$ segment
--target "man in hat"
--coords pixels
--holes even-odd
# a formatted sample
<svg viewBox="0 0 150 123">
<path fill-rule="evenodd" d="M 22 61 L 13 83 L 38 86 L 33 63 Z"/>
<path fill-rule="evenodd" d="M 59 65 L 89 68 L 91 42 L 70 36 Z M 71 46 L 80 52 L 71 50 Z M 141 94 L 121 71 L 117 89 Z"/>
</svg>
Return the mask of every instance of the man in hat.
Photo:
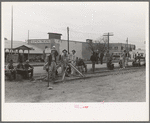
<svg viewBox="0 0 150 123">
<path fill-rule="evenodd" d="M 51 53 L 48 57 L 48 65 L 50 66 L 49 71 L 50 76 L 51 74 L 52 80 L 54 80 L 55 82 L 56 70 L 56 50 L 57 49 L 53 48 L 51 49 Z M 57 55 L 58 55 L 58 54 L 57 53 Z"/>
<path fill-rule="evenodd" d="M 125 49 L 122 55 L 122 59 L 123 57 L 122 64 L 124 70 L 126 66 L 125 64 L 126 56 L 126 51 Z"/>
<path fill-rule="evenodd" d="M 76 51 L 74 50 L 72 50 L 72 52 L 70 56 L 71 63 L 75 66 L 76 64 Z M 75 74 L 75 70 L 72 68 L 71 69 L 71 74 L 74 75 Z"/>
<path fill-rule="evenodd" d="M 45 63 L 43 67 L 43 69 L 47 71 L 48 73 L 48 56 L 50 55 L 51 51 L 51 49 L 47 46 L 45 46 L 45 49 L 43 51 L 43 58 Z"/>
<path fill-rule="evenodd" d="M 47 59 L 51 52 L 51 49 L 47 46 L 45 46 L 45 48 L 43 52 L 43 55 L 45 63 L 47 63 Z"/>
<path fill-rule="evenodd" d="M 24 79 L 26 77 L 26 73 L 24 65 L 22 61 L 23 60 L 20 60 L 16 68 L 17 74 L 20 74 Z"/>
<path fill-rule="evenodd" d="M 30 75 L 31 79 L 33 76 L 33 68 L 34 70 L 33 65 L 32 67 L 29 63 L 29 60 L 26 60 L 26 63 L 24 65 L 26 72 L 26 79 L 30 78 L 29 77 L 29 73 L 31 73 L 31 77 Z"/>
<path fill-rule="evenodd" d="M 8 72 L 5 73 L 7 77 L 8 74 L 10 80 L 16 79 L 16 71 L 13 65 L 13 60 L 10 60 L 9 64 L 8 65 L 6 71 Z"/>
<path fill-rule="evenodd" d="M 56 46 L 53 46 L 51 52 L 52 53 L 53 52 L 54 53 L 55 61 L 56 63 L 56 58 L 58 55 L 58 53 L 55 47 Z"/>
<path fill-rule="evenodd" d="M 57 58 L 56 58 L 58 55 L 58 53 L 55 46 L 52 47 L 53 53 L 54 51 L 56 65 L 57 65 Z M 58 72 L 56 68 L 56 75 L 58 75 Z"/>
<path fill-rule="evenodd" d="M 100 63 L 103 64 L 103 60 L 104 54 L 102 51 L 100 54 Z"/>
<path fill-rule="evenodd" d="M 113 70 L 114 68 L 114 64 L 112 64 L 112 61 L 111 58 L 107 64 L 109 70 Z"/>
<path fill-rule="evenodd" d="M 90 59 L 92 62 L 92 71 L 95 72 L 95 67 L 96 59 L 96 55 L 94 51 L 92 55 L 90 58 Z"/>
<path fill-rule="evenodd" d="M 105 54 L 107 68 L 108 68 L 108 64 L 107 64 L 110 60 L 111 56 L 110 55 L 109 50 L 107 50 L 106 56 Z"/>
<path fill-rule="evenodd" d="M 69 60 L 67 53 L 67 50 L 65 49 L 61 52 L 63 52 L 61 58 L 61 65 L 62 73 L 61 71 L 62 75 L 63 75 L 67 66 L 67 64 Z M 68 73 L 66 71 L 66 77 L 68 77 Z"/>
</svg>

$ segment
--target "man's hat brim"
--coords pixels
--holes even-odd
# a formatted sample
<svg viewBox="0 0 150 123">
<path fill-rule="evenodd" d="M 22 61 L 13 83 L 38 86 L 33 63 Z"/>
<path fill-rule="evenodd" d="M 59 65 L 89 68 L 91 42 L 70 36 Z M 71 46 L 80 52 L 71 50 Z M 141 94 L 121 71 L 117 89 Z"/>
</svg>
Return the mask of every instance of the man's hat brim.
<svg viewBox="0 0 150 123">
<path fill-rule="evenodd" d="M 77 52 L 74 50 L 72 50 L 72 52 Z"/>
<path fill-rule="evenodd" d="M 67 50 L 65 48 L 62 52 L 66 51 L 67 53 Z"/>
</svg>

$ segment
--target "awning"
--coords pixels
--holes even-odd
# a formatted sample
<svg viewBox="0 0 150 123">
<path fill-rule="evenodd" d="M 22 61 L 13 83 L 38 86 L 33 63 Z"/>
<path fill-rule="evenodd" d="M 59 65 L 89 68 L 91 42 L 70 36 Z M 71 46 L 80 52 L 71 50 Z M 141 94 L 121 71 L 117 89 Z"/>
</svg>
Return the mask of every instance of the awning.
<svg viewBox="0 0 150 123">
<path fill-rule="evenodd" d="M 35 50 L 31 47 L 28 47 L 24 45 L 20 46 L 12 49 L 15 50 Z"/>
</svg>

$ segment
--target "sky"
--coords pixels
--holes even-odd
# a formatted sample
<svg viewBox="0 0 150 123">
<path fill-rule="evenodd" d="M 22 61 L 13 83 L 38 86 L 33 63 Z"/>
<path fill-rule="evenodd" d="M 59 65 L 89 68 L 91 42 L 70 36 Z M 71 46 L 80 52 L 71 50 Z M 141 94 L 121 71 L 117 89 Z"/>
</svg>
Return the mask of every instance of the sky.
<svg viewBox="0 0 150 123">
<path fill-rule="evenodd" d="M 6 38 L 11 41 L 11 9 L 13 5 L 13 40 L 18 41 L 24 41 L 28 39 L 28 29 L 29 31 L 29 39 L 48 39 L 48 32 L 61 33 L 62 35 L 62 39 L 67 40 L 67 27 L 69 27 L 69 40 L 81 41 L 85 42 L 87 38 L 95 40 L 103 36 L 103 34 L 109 32 L 113 33 L 113 36 L 110 36 L 110 43 L 126 43 L 126 39 L 128 38 L 128 44 L 135 44 L 137 48 L 141 48 L 144 49 L 145 47 L 144 41 L 148 42 L 147 41 L 148 27 L 148 2 L 2 2 L 2 38 Z"/>
</svg>

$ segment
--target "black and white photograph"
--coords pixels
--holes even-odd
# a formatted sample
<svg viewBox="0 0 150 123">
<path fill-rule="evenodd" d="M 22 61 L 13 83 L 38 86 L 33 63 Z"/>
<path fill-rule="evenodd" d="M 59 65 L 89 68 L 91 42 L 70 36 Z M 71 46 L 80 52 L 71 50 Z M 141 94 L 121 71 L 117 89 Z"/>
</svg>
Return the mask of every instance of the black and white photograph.
<svg viewBox="0 0 150 123">
<path fill-rule="evenodd" d="M 75 121 L 79 120 L 86 121 L 145 121 L 149 120 L 148 110 L 149 94 L 149 60 L 149 3 L 140 1 L 118 2 L 117 1 L 99 2 L 86 1 L 80 2 L 60 2 L 36 2 L 33 1 L 29 2 L 1 2 L 1 17 L 2 33 L 1 40 L 2 56 L 1 60 L 2 66 L 2 106 L 3 114 L 2 119 L 5 121 L 64 121 Z M 53 110 L 60 110 L 60 114 L 56 113 L 54 117 L 52 117 Z M 88 115 L 77 118 L 81 112 Z M 123 112 L 123 116 L 117 116 L 119 111 Z M 33 117 L 27 117 L 32 111 Z M 40 114 L 47 113 L 41 119 Z M 92 115 L 86 113 L 93 111 Z M 77 115 L 73 115 L 74 110 Z M 65 116 L 66 112 L 70 115 Z M 127 107 L 129 103 L 131 106 Z"/>
</svg>

